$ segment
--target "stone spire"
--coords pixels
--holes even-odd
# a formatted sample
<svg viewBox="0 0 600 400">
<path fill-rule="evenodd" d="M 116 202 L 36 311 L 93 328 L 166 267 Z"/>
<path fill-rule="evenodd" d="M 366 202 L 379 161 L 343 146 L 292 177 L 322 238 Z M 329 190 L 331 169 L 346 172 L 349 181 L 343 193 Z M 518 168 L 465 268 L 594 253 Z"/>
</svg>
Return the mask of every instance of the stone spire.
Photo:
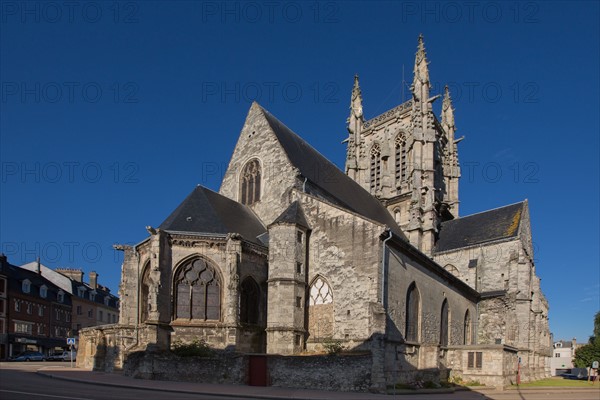
<svg viewBox="0 0 600 400">
<path fill-rule="evenodd" d="M 453 142 L 454 140 L 455 125 L 454 118 L 454 111 L 450 94 L 449 90 L 446 84 L 444 92 L 444 96 L 442 105 L 441 122 L 444 129 L 448 137 L 448 142 Z"/>
<path fill-rule="evenodd" d="M 445 202 L 448 206 L 448 209 L 454 217 L 458 217 L 459 206 L 458 189 L 458 181 L 460 177 L 460 168 L 458 160 L 458 153 L 457 144 L 459 140 L 455 140 L 455 133 L 456 129 L 454 115 L 454 111 L 448 86 L 446 84 L 444 92 L 444 96 L 442 105 L 441 124 L 447 139 L 446 148 L 444 152 L 444 166 L 445 192 Z"/>
<path fill-rule="evenodd" d="M 414 73 L 413 82 L 411 89 L 414 95 L 418 101 L 427 101 L 429 97 L 429 74 L 425 48 L 422 33 L 418 39 L 418 44 L 413 72 Z"/>
<path fill-rule="evenodd" d="M 354 78 L 354 83 L 351 96 L 350 109 L 350 114 L 347 121 L 347 127 L 349 135 L 347 142 L 346 173 L 355 180 L 358 167 L 357 162 L 357 152 L 361 142 L 361 135 L 364 124 L 364 119 L 362 105 L 362 95 L 359 84 L 359 78 L 357 74 Z"/>
</svg>

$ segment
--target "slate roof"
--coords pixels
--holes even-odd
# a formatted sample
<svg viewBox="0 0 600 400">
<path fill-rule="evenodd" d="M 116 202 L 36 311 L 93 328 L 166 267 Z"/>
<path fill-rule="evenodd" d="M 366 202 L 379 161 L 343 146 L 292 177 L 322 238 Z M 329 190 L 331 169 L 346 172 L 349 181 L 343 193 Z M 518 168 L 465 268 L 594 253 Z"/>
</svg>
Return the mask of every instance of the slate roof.
<svg viewBox="0 0 600 400">
<path fill-rule="evenodd" d="M 42 286 L 46 286 L 47 290 L 47 295 L 45 299 L 49 301 L 58 301 L 58 293 L 62 290 L 64 294 L 64 301 L 61 303 L 68 306 L 71 306 L 71 294 L 63 290 L 47 279 L 43 276 L 35 272 L 24 269 L 6 262 L 3 267 L 7 268 L 3 271 L 9 276 L 8 285 L 11 291 L 22 293 L 22 282 L 26 279 L 30 281 L 30 292 L 25 294 L 30 296 L 42 298 L 40 291 Z"/>
<path fill-rule="evenodd" d="M 524 207 L 525 202 L 518 203 L 487 211 L 456 219 L 443 222 L 441 225 L 438 239 L 435 250 L 437 252 L 441 252 L 497 240 L 517 237 Z"/>
<path fill-rule="evenodd" d="M 299 201 L 295 201 L 270 225 L 281 223 L 290 223 L 299 225 L 306 228 L 310 228 L 306 219 L 303 211 L 298 202 Z"/>
<path fill-rule="evenodd" d="M 199 185 L 185 199 L 167 218 L 158 228 L 167 231 L 175 231 L 195 233 L 213 233 L 217 234 L 240 233 L 244 239 L 257 244 L 262 244 L 256 237 L 266 232 L 266 228 L 249 208 L 209 189 Z"/>
<path fill-rule="evenodd" d="M 262 109 L 269 124 L 287 155 L 290 161 L 309 182 L 307 186 L 307 192 L 326 199 L 348 210 L 387 226 L 396 234 L 405 240 L 406 238 L 390 213 L 379 201 L 315 149 L 266 110 Z M 315 186 L 311 192 L 311 185 Z"/>
</svg>

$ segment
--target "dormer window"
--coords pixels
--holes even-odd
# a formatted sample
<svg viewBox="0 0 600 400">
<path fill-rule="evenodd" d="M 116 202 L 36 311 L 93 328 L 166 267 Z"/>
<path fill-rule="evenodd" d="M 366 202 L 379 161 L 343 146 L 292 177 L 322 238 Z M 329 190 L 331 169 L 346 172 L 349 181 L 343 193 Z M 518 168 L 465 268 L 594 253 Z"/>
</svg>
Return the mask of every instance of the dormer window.
<svg viewBox="0 0 600 400">
<path fill-rule="evenodd" d="M 78 287 L 78 297 L 84 298 L 85 297 L 85 293 L 86 291 L 84 287 Z"/>
<path fill-rule="evenodd" d="M 45 298 L 47 297 L 47 286 L 43 285 L 40 288 L 40 297 Z"/>
<path fill-rule="evenodd" d="M 94 301 L 95 299 L 96 293 L 95 291 L 91 291 L 89 294 L 89 299 L 90 301 Z"/>
<path fill-rule="evenodd" d="M 258 159 L 253 159 L 248 161 L 242 170 L 240 178 L 240 203 L 247 205 L 251 205 L 260 200 L 261 190 L 261 167 Z"/>
<path fill-rule="evenodd" d="M 25 293 L 30 293 L 31 289 L 31 281 L 30 281 L 27 279 L 25 279 L 22 283 L 22 292 Z"/>
<path fill-rule="evenodd" d="M 59 303 L 63 303 L 64 301 L 64 292 L 62 290 L 59 290 L 58 294 L 57 292 L 57 300 Z"/>
<path fill-rule="evenodd" d="M 107 296 L 104 298 L 104 302 L 105 306 L 109 306 L 110 300 L 109 296 Z"/>
</svg>

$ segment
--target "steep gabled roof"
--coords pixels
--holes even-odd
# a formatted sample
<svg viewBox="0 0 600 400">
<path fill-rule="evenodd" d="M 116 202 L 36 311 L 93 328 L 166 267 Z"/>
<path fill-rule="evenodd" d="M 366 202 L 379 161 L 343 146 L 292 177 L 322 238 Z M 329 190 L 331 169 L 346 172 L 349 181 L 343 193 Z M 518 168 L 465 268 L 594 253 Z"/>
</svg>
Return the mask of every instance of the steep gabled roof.
<svg viewBox="0 0 600 400">
<path fill-rule="evenodd" d="M 249 208 L 209 189 L 198 185 L 158 228 L 162 230 L 196 233 L 213 233 L 217 234 L 240 233 L 245 240 L 263 245 L 256 237 L 266 232 L 266 229 L 259 220 Z"/>
<path fill-rule="evenodd" d="M 512 238 L 518 235 L 525 202 L 521 202 L 514 204 L 456 219 L 442 222 L 439 235 L 435 250 L 437 252 L 442 252 L 497 240 Z"/>
<path fill-rule="evenodd" d="M 340 206 L 367 218 L 387 226 L 397 235 L 407 240 L 392 216 L 379 201 L 315 149 L 266 110 L 262 109 L 269 125 L 286 153 L 291 163 L 299 170 L 303 177 L 308 179 L 307 192 L 333 202 Z M 312 185 L 316 186 L 315 190 L 310 190 Z"/>
</svg>

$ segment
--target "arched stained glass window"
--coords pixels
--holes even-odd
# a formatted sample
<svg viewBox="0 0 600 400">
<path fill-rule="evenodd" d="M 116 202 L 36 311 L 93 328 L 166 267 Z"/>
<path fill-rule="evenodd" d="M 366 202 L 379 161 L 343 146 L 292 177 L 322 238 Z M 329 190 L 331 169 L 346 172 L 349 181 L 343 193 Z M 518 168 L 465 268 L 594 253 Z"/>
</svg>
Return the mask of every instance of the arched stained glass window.
<svg viewBox="0 0 600 400">
<path fill-rule="evenodd" d="M 240 201 L 242 204 L 251 205 L 260 200 L 261 192 L 261 168 L 258 159 L 253 159 L 248 161 L 242 170 L 240 178 Z"/>
<path fill-rule="evenodd" d="M 407 292 L 406 305 L 406 332 L 405 337 L 407 341 L 411 341 L 416 342 L 419 340 L 419 322 L 420 304 L 419 293 L 415 283 L 413 282 L 410 286 Z"/>
<path fill-rule="evenodd" d="M 242 282 L 240 290 L 240 322 L 252 324 L 257 324 L 259 320 L 259 309 L 260 289 L 254 278 L 248 277 Z"/>
<path fill-rule="evenodd" d="M 440 346 L 447 346 L 449 341 L 449 308 L 447 299 L 444 299 L 441 310 L 440 323 Z"/>
<path fill-rule="evenodd" d="M 204 259 L 197 258 L 187 262 L 178 269 L 175 279 L 175 318 L 182 319 L 211 320 L 220 320 L 221 295 L 221 280 L 219 275 L 215 268 L 208 264 Z"/>
<path fill-rule="evenodd" d="M 372 193 L 380 187 L 381 173 L 381 150 L 379 144 L 375 143 L 371 149 L 370 155 L 371 159 L 370 164 L 370 188 Z"/>
</svg>

